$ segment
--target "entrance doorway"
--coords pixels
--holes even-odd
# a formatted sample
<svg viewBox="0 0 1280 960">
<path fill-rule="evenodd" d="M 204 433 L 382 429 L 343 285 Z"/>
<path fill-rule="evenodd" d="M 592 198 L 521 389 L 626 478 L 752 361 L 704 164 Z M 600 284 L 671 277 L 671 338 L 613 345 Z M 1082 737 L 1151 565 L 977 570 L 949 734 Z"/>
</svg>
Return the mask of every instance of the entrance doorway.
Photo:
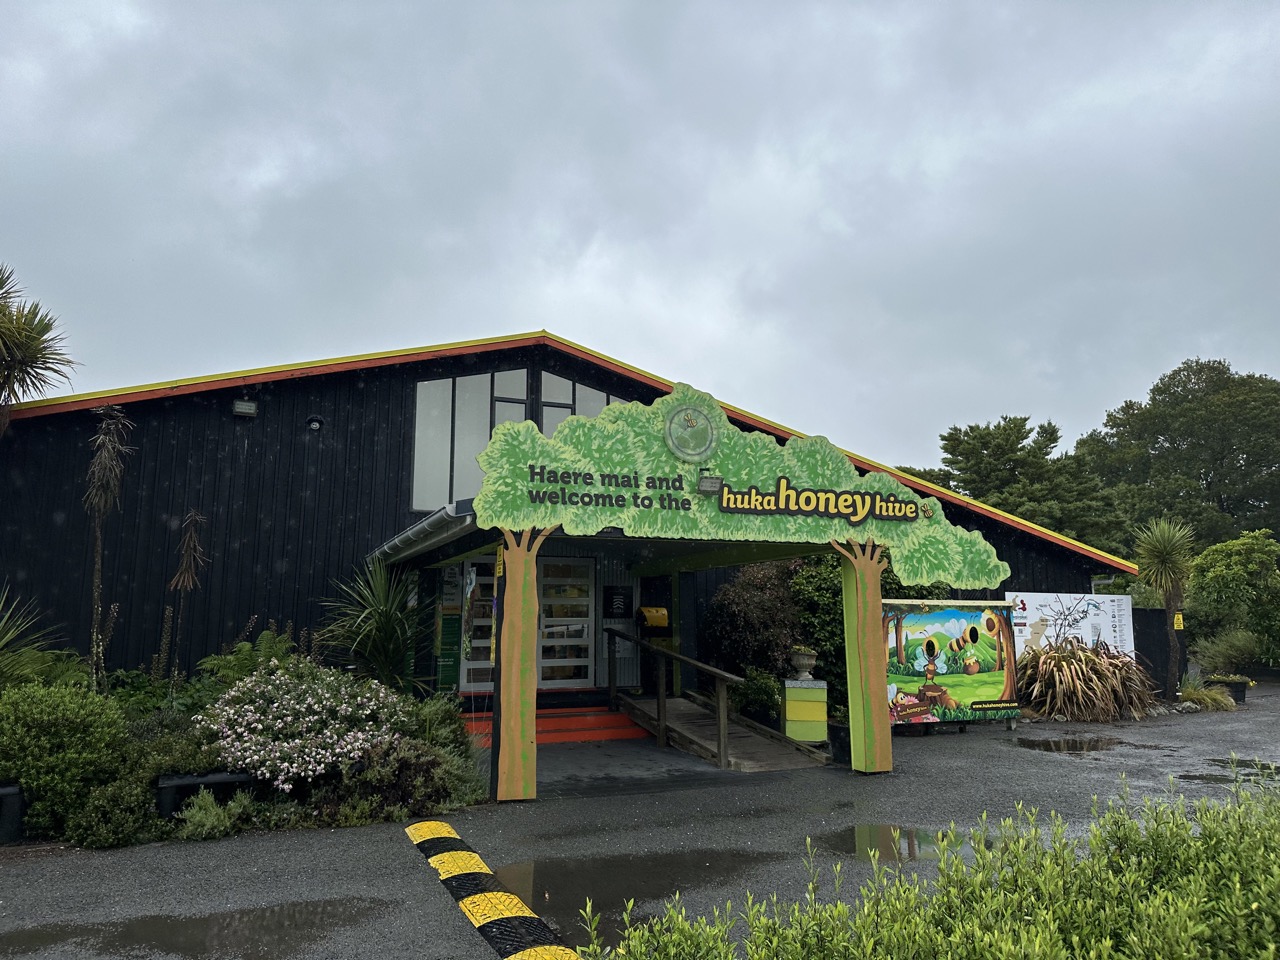
<svg viewBox="0 0 1280 960">
<path fill-rule="evenodd" d="M 549 558 L 538 560 L 538 586 L 540 603 L 538 665 L 538 688 L 558 689 L 594 687 L 595 616 L 594 561 L 587 559 Z"/>
<path fill-rule="evenodd" d="M 538 688 L 559 690 L 596 687 L 595 652 L 596 642 L 595 593 L 595 569 L 593 559 L 547 558 L 538 560 L 539 632 L 537 656 Z M 492 657 L 494 577 L 493 560 L 474 560 L 465 564 L 463 580 L 467 593 L 465 630 L 469 631 L 470 645 L 464 645 L 460 674 L 460 690 L 465 693 L 492 692 L 493 674 Z"/>
</svg>

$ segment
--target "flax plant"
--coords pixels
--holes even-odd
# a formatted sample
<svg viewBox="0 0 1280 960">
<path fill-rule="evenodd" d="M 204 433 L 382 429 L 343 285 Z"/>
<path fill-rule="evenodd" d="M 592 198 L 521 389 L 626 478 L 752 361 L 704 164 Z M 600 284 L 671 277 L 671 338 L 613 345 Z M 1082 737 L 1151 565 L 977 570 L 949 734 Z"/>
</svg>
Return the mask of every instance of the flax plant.
<svg viewBox="0 0 1280 960">
<path fill-rule="evenodd" d="M 35 602 L 30 600 L 24 602 L 11 595 L 8 583 L 0 583 L 0 692 L 9 686 L 37 679 L 54 656 L 45 648 L 57 638 L 54 630 L 42 624 Z"/>
<path fill-rule="evenodd" d="M 350 582 L 337 584 L 339 597 L 322 601 L 327 620 L 317 638 L 323 649 L 332 652 L 355 669 L 358 675 L 378 681 L 399 692 L 408 692 L 422 685 L 415 675 L 414 653 L 419 629 L 416 605 L 416 577 L 375 560 L 360 570 Z"/>
<path fill-rule="evenodd" d="M 1046 716 L 1064 716 L 1070 720 L 1093 722 L 1110 722 L 1126 717 L 1141 719 L 1155 702 L 1150 680 L 1140 665 L 1130 657 L 1114 652 L 1104 644 L 1091 647 L 1069 637 L 1064 641 L 1048 643 L 1043 649 L 1027 649 L 1018 662 L 1018 688 L 1023 691 L 1028 706 Z"/>
</svg>

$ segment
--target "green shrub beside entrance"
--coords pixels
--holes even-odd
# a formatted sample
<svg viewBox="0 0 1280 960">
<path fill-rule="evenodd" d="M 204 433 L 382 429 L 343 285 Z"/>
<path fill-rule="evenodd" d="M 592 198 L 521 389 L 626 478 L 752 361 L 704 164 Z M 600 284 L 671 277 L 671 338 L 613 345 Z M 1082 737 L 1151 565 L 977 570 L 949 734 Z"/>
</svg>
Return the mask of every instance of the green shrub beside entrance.
<svg viewBox="0 0 1280 960">
<path fill-rule="evenodd" d="M 1096 815 L 1083 839 L 1072 839 L 1061 819 L 1027 810 L 993 828 L 979 827 L 966 841 L 954 830 L 940 835 L 938 877 L 932 881 L 878 864 L 855 900 L 842 895 L 838 865 L 831 898 L 823 894 L 811 853 L 806 861 L 811 877 L 806 897 L 798 903 L 751 899 L 736 909 L 730 904 L 710 918 L 690 918 L 677 898 L 654 920 L 626 926 L 616 955 L 671 960 L 828 960 L 832 958 L 967 958 L 1035 960 L 1274 957 L 1280 929 L 1280 789 L 1273 785 L 1246 788 L 1238 784 L 1225 802 L 1187 804 L 1182 798 L 1133 804 L 1125 796 Z M 587 960 L 614 955 L 595 934 L 579 954 Z M 599 926 L 588 905 L 583 924 L 591 932 Z"/>
</svg>

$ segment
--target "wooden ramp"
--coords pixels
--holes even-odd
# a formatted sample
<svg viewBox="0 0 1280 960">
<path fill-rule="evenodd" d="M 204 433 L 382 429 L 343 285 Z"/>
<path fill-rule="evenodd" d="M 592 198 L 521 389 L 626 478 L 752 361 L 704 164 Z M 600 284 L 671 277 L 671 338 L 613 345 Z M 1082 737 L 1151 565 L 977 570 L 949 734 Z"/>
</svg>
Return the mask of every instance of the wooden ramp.
<svg viewBox="0 0 1280 960">
<path fill-rule="evenodd" d="M 806 768 L 823 765 L 830 760 L 824 752 L 786 739 L 780 734 L 739 718 L 731 718 L 729 725 L 729 769 L 745 772 L 756 772 Z M 684 698 L 668 697 L 667 702 L 668 745 L 713 762 L 717 761 L 717 725 L 713 711 Z M 620 709 L 656 737 L 658 728 L 656 699 L 641 699 L 620 695 L 618 699 Z"/>
</svg>

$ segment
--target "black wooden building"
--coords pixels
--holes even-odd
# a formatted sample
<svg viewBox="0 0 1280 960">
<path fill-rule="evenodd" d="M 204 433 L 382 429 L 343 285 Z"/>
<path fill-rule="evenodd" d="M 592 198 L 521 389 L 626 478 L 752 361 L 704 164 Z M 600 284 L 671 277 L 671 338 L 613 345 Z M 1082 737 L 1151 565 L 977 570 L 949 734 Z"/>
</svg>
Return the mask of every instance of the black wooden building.
<svg viewBox="0 0 1280 960">
<path fill-rule="evenodd" d="M 99 405 L 119 404 L 133 425 L 119 508 L 105 522 L 104 599 L 119 606 L 119 621 L 108 655 L 109 667 L 135 667 L 148 661 L 159 645 L 164 607 L 176 599 L 166 586 L 175 573 L 182 516 L 194 508 L 207 519 L 202 538 L 210 563 L 190 603 L 181 659 L 186 669 L 232 642 L 251 617 L 314 628 L 322 615 L 320 603 L 372 553 L 447 504 L 465 503 L 478 490 L 481 474 L 475 460 L 497 422 L 531 419 L 549 434 L 568 414 L 595 415 L 610 401 L 652 401 L 672 384 L 543 331 L 524 335 L 235 373 L 22 404 L 0 443 L 0 577 L 21 597 L 34 599 L 82 652 L 88 644 L 93 537 L 82 499 Z M 1089 592 L 1091 575 L 1134 570 L 1122 560 L 914 478 L 896 474 L 907 485 L 944 501 L 951 521 L 982 532 L 1013 572 L 1001 591 Z M 736 408 L 726 410 L 736 425 L 788 438 L 791 432 Z M 711 572 L 686 581 L 687 592 L 707 595 L 719 578 Z M 889 469 L 850 453 L 852 462 L 863 471 Z M 693 601 L 682 610 L 691 631 L 700 605 Z"/>
</svg>

